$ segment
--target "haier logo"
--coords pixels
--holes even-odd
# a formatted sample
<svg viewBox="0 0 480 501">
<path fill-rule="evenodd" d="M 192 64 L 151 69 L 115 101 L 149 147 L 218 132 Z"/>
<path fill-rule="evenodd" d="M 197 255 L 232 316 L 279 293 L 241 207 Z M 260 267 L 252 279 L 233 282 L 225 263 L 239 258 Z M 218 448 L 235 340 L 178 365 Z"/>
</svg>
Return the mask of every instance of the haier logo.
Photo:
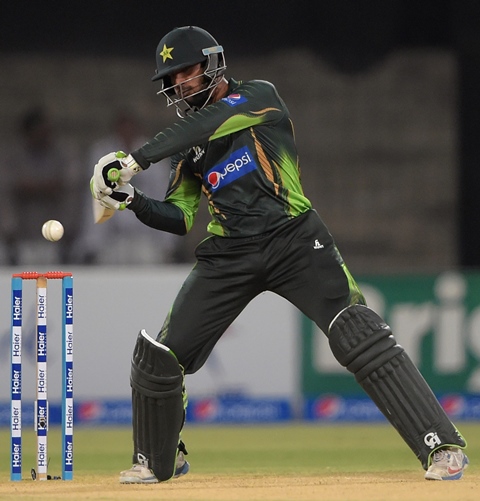
<svg viewBox="0 0 480 501">
<path fill-rule="evenodd" d="M 215 191 L 252 171 L 256 169 L 256 165 L 248 148 L 244 147 L 232 153 L 228 159 L 212 168 L 205 176 L 211 191 Z"/>
<path fill-rule="evenodd" d="M 247 101 L 247 99 L 243 96 L 239 94 L 231 94 L 221 100 L 225 102 L 232 107 L 238 105 Z"/>
</svg>

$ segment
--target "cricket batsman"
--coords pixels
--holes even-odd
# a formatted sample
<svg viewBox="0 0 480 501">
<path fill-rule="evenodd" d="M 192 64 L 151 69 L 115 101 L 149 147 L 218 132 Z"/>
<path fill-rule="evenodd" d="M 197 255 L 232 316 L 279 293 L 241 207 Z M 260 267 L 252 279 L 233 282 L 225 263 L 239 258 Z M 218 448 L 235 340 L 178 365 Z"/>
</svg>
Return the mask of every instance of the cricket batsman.
<svg viewBox="0 0 480 501">
<path fill-rule="evenodd" d="M 361 291 L 349 271 L 327 227 L 303 192 L 292 118 L 273 84 L 262 80 L 239 81 L 225 76 L 226 66 L 223 47 L 205 30 L 193 25 L 172 29 L 161 39 L 156 52 L 157 71 L 152 80 L 161 84 L 161 93 L 179 118 L 135 151 L 110 153 L 97 162 L 91 182 L 92 196 L 108 211 L 131 209 L 140 222 L 157 230 L 184 235 L 192 228 L 202 194 L 207 198 L 211 220 L 208 225 L 209 236 L 195 248 L 196 262 L 178 294 L 156 338 L 141 330 L 136 340 L 131 367 L 133 418 L 133 466 L 120 474 L 120 483 L 157 483 L 187 474 L 189 467 L 181 432 L 184 425 L 186 400 L 184 376 L 200 369 L 227 328 L 255 297 L 267 290 L 286 299 L 317 324 L 327 337 L 334 356 L 355 378 L 418 458 L 428 480 L 459 480 L 468 464 L 465 440 L 447 416 L 427 383 L 383 319 L 367 305 Z M 169 184 L 164 200 L 152 199 L 132 186 L 129 181 L 137 174 L 148 176 L 148 166 L 168 157 L 172 160 Z"/>
</svg>

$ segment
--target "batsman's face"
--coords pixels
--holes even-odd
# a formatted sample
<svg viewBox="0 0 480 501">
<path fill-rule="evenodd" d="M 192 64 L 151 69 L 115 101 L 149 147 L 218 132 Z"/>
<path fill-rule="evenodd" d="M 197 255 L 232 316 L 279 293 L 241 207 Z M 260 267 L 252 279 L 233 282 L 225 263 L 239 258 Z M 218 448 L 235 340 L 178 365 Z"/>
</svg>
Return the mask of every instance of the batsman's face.
<svg viewBox="0 0 480 501">
<path fill-rule="evenodd" d="M 191 105 L 197 105 L 195 97 L 205 88 L 204 71 L 201 63 L 199 63 L 174 73 L 170 76 L 172 84 L 175 86 L 175 92 L 178 97 L 183 99 Z M 189 96 L 193 96 L 190 99 Z"/>
</svg>

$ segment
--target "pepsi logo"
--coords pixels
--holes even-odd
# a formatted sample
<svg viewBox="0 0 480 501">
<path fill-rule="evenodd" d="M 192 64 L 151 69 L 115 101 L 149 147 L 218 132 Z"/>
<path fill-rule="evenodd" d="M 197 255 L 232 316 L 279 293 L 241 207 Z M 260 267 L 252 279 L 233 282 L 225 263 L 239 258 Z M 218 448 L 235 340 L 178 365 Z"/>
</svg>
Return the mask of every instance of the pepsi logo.
<svg viewBox="0 0 480 501">
<path fill-rule="evenodd" d="M 237 93 L 233 93 L 223 98 L 222 99 L 221 101 L 225 102 L 227 104 L 232 107 L 243 103 L 247 101 L 247 99 L 243 96 L 242 95 Z"/>
<path fill-rule="evenodd" d="M 317 399 L 314 405 L 314 415 L 318 418 L 325 418 L 329 419 L 333 418 L 337 416 L 342 412 L 343 408 L 343 402 L 341 398 L 337 396 L 327 396 Z"/>
<path fill-rule="evenodd" d="M 449 395 L 440 399 L 440 402 L 447 415 L 452 416 L 457 416 L 461 415 L 465 408 L 465 401 L 463 397 L 459 395 Z"/>
<path fill-rule="evenodd" d="M 220 173 L 213 171 L 215 172 L 210 172 L 207 177 L 207 179 L 210 184 L 214 189 L 218 187 L 219 183 L 220 183 L 221 177 Z"/>
<path fill-rule="evenodd" d="M 221 188 L 242 177 L 250 172 L 254 171 L 257 167 L 252 155 L 248 147 L 243 147 L 231 153 L 231 155 L 224 161 L 214 166 L 211 170 L 207 172 L 204 178 L 204 181 L 208 188 L 213 192 Z"/>
<path fill-rule="evenodd" d="M 194 416 L 196 420 L 203 421 L 210 421 L 214 419 L 218 412 L 218 405 L 216 399 L 204 399 L 194 404 L 193 411 Z"/>
<path fill-rule="evenodd" d="M 98 419 L 103 413 L 103 406 L 99 402 L 93 401 L 88 401 L 80 404 L 79 409 L 79 418 L 86 421 L 91 420 Z"/>
</svg>

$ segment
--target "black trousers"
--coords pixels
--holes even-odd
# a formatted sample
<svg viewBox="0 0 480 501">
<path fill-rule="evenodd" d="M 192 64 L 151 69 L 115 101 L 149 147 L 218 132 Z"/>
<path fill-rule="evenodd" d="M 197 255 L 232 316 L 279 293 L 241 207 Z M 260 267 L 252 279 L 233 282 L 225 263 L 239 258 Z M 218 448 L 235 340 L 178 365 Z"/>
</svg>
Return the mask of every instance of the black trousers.
<svg viewBox="0 0 480 501">
<path fill-rule="evenodd" d="M 247 238 L 229 238 L 213 236 L 206 239 L 196 247 L 197 262 L 180 290 L 157 338 L 174 352 L 187 374 L 195 372 L 202 367 L 220 337 L 251 300 L 264 291 L 270 291 L 284 297 L 318 325 L 323 332 L 327 333 L 330 322 L 343 309 L 352 304 L 364 304 L 364 298 L 345 265 L 326 226 L 315 211 L 310 211 L 293 219 L 270 233 Z"/>
</svg>

